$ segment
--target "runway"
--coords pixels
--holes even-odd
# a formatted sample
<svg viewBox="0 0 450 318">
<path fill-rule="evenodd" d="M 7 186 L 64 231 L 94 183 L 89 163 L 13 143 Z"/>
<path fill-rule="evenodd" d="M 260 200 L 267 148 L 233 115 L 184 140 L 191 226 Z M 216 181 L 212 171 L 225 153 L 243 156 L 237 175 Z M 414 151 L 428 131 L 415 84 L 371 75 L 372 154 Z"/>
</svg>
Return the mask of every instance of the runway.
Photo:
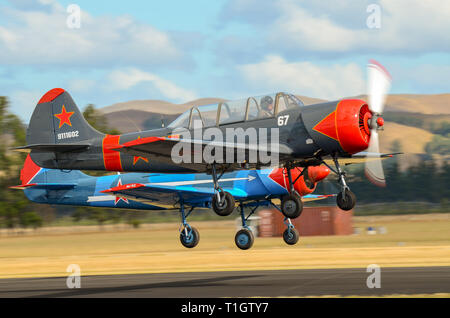
<svg viewBox="0 0 450 318">
<path fill-rule="evenodd" d="M 365 282 L 371 273 L 366 272 L 366 268 L 350 269 L 318 269 L 255 271 L 186 273 L 140 274 L 101 276 L 81 276 L 81 289 L 69 289 L 66 285 L 66 277 L 46 278 L 0 279 L 0 297 L 163 297 L 194 297 L 251 297 L 255 296 L 268 297 L 290 296 L 355 295 L 367 296 L 401 294 L 417 294 L 450 293 L 450 267 L 408 267 L 404 268 L 381 268 L 381 288 L 368 288 Z"/>
</svg>

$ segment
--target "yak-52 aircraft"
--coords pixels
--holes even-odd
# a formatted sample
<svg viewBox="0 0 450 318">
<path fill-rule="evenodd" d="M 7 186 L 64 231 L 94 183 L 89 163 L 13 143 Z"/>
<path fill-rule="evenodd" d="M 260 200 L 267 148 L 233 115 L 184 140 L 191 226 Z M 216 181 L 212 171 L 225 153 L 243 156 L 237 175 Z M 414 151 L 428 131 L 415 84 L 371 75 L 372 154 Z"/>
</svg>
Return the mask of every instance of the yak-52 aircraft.
<svg viewBox="0 0 450 318">
<path fill-rule="evenodd" d="M 342 191 L 337 195 L 337 205 L 344 210 L 351 210 L 357 200 L 346 183 L 341 164 L 365 161 L 366 174 L 371 181 L 381 186 L 385 184 L 383 169 L 379 159 L 387 155 L 379 153 L 378 130 L 382 128 L 384 122 L 382 116 L 385 96 L 390 86 L 390 74 L 378 63 L 372 60 L 368 67 L 368 89 L 369 103 L 360 99 L 345 99 L 306 106 L 294 95 L 281 93 L 232 101 L 225 101 L 217 104 L 195 107 L 184 113 L 165 128 L 118 135 L 106 135 L 92 128 L 83 117 L 68 92 L 59 88 L 52 89 L 41 98 L 34 111 L 27 132 L 27 145 L 17 149 L 30 152 L 32 160 L 41 167 L 51 169 L 97 170 L 139 172 L 182 173 L 206 173 L 212 175 L 212 208 L 218 215 L 229 215 L 235 207 L 235 197 L 219 185 L 219 180 L 226 172 L 245 169 L 260 169 L 271 165 L 262 154 L 277 157 L 276 166 L 286 169 L 289 192 L 282 198 L 281 209 L 286 217 L 295 218 L 301 213 L 303 205 L 301 199 L 294 186 L 297 178 L 307 174 L 310 168 L 324 164 L 337 174 Z M 215 128 L 225 136 L 229 129 L 234 129 L 235 134 L 232 140 L 219 140 L 214 136 L 204 133 L 211 128 Z M 305 168 L 295 179 L 291 172 L 297 167 Z M 208 160 L 203 155 L 208 149 L 215 160 Z M 252 141 L 249 131 L 255 131 L 258 142 Z M 189 159 L 179 162 L 175 160 L 186 155 Z M 198 127 L 194 124 L 200 121 L 202 125 Z M 258 156 L 252 158 L 254 151 Z M 200 152 L 200 160 L 196 160 Z M 274 138 L 276 131 L 278 138 Z"/>
<path fill-rule="evenodd" d="M 23 189 L 28 199 L 38 203 L 68 205 L 150 210 L 180 209 L 182 222 L 180 229 L 180 241 L 186 247 L 191 248 L 196 246 L 199 241 L 199 231 L 187 223 L 186 219 L 194 208 L 210 208 L 214 191 L 211 178 L 205 174 L 170 174 L 148 173 L 127 173 L 97 177 L 89 176 L 78 170 L 69 170 L 47 169 L 37 166 L 28 155 L 21 173 L 21 185 L 12 187 L 18 189 Z M 259 206 L 272 206 L 278 208 L 272 201 L 289 193 L 287 176 L 281 168 L 274 169 L 237 171 L 224 174 L 220 181 L 221 187 L 226 191 L 234 196 L 239 203 L 242 223 L 242 229 L 238 231 L 235 237 L 235 244 L 242 249 L 247 249 L 252 246 L 254 239 L 253 235 L 246 222 Z M 303 174 L 294 184 L 295 191 L 300 194 L 304 202 L 323 199 L 334 195 L 312 195 L 317 183 L 327 177 L 330 171 L 326 166 L 309 167 L 308 173 Z M 298 242 L 299 234 L 288 218 L 284 218 L 287 226 L 282 237 L 286 243 L 292 245 Z M 302 168 L 294 168 L 292 174 L 296 176 L 301 174 Z M 250 213 L 245 217 L 245 208 L 250 209 Z M 185 214 L 185 206 L 191 209 Z"/>
</svg>

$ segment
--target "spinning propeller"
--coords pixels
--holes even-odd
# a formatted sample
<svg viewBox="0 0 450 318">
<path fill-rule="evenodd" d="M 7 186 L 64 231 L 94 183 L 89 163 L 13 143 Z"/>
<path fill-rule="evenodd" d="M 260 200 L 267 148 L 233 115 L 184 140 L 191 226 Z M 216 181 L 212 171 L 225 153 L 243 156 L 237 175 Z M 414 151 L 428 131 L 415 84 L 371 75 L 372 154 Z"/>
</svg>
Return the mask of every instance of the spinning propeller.
<svg viewBox="0 0 450 318">
<path fill-rule="evenodd" d="M 368 179 L 377 186 L 383 187 L 386 185 L 384 172 L 380 157 L 378 132 L 384 124 L 384 120 L 381 116 L 384 110 L 386 95 L 390 88 L 391 81 L 391 77 L 387 70 L 380 64 L 374 60 L 370 60 L 367 68 L 368 70 L 368 86 L 369 108 L 372 114 L 368 120 L 368 124 L 370 129 L 370 139 L 369 146 L 367 149 L 368 155 L 365 164 L 365 173 Z"/>
</svg>

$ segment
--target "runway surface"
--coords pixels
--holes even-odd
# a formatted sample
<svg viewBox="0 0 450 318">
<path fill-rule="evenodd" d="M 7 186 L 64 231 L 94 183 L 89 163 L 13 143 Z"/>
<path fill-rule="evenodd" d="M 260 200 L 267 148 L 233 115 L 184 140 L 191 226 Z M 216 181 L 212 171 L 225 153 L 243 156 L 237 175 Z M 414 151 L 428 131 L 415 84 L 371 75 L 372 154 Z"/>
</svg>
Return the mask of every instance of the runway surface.
<svg viewBox="0 0 450 318">
<path fill-rule="evenodd" d="M 257 296 L 268 297 L 285 296 L 338 295 L 367 295 L 416 294 L 450 293 L 450 267 L 430 267 L 408 268 L 381 268 L 381 288 L 369 289 L 365 283 L 371 273 L 366 272 L 366 268 L 352 269 L 318 269 L 296 270 L 254 271 L 188 273 L 142 274 L 101 276 L 81 276 L 81 289 L 69 289 L 66 285 L 67 277 L 45 278 L 0 279 L 0 297 L 180 297 L 248 297 Z"/>
</svg>

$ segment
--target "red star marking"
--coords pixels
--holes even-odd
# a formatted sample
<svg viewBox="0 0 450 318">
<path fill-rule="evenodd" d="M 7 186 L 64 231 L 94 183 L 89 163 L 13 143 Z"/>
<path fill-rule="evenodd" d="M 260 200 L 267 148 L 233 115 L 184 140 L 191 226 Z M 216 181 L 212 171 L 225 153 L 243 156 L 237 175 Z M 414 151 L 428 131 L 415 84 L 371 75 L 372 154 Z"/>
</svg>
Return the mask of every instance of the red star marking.
<svg viewBox="0 0 450 318">
<path fill-rule="evenodd" d="M 122 197 L 116 196 L 115 201 L 115 205 L 117 205 L 117 203 L 121 200 L 128 204 L 129 204 L 128 199 L 124 197 Z M 117 187 L 122 186 L 122 183 L 120 177 L 117 184 Z"/>
<path fill-rule="evenodd" d="M 61 113 L 53 115 L 56 117 L 60 120 L 59 123 L 59 127 L 57 128 L 60 128 L 65 124 L 72 126 L 70 119 L 70 117 L 75 113 L 73 112 L 67 112 L 64 105 L 62 107 Z"/>
<path fill-rule="evenodd" d="M 141 159 L 146 162 L 148 163 L 149 162 L 147 158 L 139 156 L 134 156 L 133 159 L 133 165 L 134 165 L 139 161 L 137 160 Z M 140 138 L 142 137 L 138 136 L 137 140 L 142 139 Z"/>
</svg>

